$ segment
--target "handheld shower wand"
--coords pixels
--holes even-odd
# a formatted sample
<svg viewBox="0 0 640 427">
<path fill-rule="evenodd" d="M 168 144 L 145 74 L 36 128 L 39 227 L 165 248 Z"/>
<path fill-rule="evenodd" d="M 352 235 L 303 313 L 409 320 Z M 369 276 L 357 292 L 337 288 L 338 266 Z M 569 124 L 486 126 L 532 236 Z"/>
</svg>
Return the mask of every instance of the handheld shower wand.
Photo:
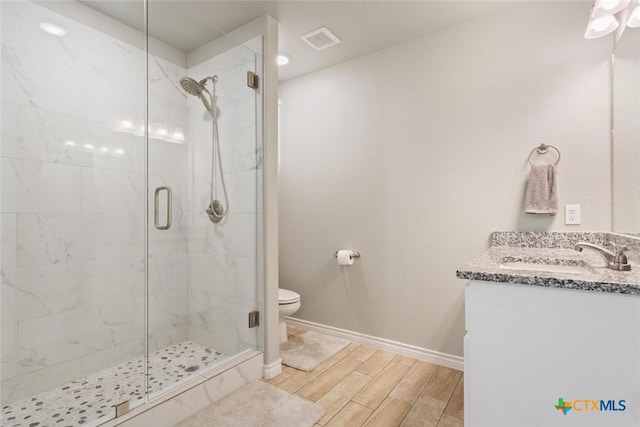
<svg viewBox="0 0 640 427">
<path fill-rule="evenodd" d="M 203 92 L 206 92 L 212 99 L 212 95 L 205 87 L 207 80 L 211 80 L 215 84 L 217 81 L 217 75 L 212 77 L 208 77 L 199 81 L 199 82 L 191 78 L 187 77 L 182 78 L 180 82 L 181 86 L 186 92 L 190 94 L 198 97 L 202 102 L 205 108 L 213 117 L 215 114 L 210 102 L 204 97 Z"/>
<path fill-rule="evenodd" d="M 228 197 L 222 169 L 217 122 L 217 117 L 215 110 L 212 106 L 214 103 L 215 85 L 219 77 L 215 75 L 198 81 L 188 77 L 181 78 L 180 84 L 186 92 L 199 98 L 212 118 L 211 180 L 210 195 L 210 203 L 208 207 L 205 211 L 210 219 L 213 223 L 218 223 L 227 215 L 229 204 Z M 217 199 L 216 170 L 216 165 L 219 173 L 225 203 L 227 207 L 226 211 L 221 201 Z M 205 85 L 209 79 L 213 82 L 213 94 L 207 90 Z M 202 93 L 205 92 L 209 95 L 210 103 Z"/>
</svg>

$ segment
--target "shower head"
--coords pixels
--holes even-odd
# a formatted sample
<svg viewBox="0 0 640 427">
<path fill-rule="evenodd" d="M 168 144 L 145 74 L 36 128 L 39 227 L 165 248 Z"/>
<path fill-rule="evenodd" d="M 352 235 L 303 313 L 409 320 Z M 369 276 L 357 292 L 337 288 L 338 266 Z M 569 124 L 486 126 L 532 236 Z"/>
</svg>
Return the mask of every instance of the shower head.
<svg viewBox="0 0 640 427">
<path fill-rule="evenodd" d="M 188 93 L 192 95 L 200 98 L 207 111 L 211 114 L 212 118 L 214 116 L 214 112 L 209 101 L 204 97 L 203 92 L 207 92 L 211 98 L 211 95 L 205 86 L 207 80 L 210 79 L 214 81 L 214 84 L 217 80 L 217 76 L 214 76 L 214 78 L 205 78 L 199 82 L 189 77 L 185 77 L 180 80 L 180 83 L 183 89 Z"/>
<path fill-rule="evenodd" d="M 200 96 L 205 88 L 203 83 L 198 82 L 190 77 L 185 77 L 180 80 L 181 87 L 188 93 L 195 96 Z"/>
</svg>

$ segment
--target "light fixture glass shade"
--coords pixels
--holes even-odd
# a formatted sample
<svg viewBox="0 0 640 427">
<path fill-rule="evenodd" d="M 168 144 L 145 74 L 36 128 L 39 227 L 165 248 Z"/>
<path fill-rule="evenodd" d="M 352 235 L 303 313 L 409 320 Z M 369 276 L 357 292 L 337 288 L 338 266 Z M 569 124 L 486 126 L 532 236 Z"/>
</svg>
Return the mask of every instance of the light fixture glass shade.
<svg viewBox="0 0 640 427">
<path fill-rule="evenodd" d="M 606 16 L 599 18 L 590 20 L 585 33 L 584 37 L 588 39 L 593 39 L 604 36 L 614 31 L 619 27 L 619 23 L 615 16 Z"/>
<path fill-rule="evenodd" d="M 640 27 L 640 4 L 636 5 L 633 11 L 629 17 L 626 25 L 633 28 Z"/>
<path fill-rule="evenodd" d="M 617 13 L 628 7 L 632 0 L 596 0 L 593 8 L 591 13 L 591 17 L 595 19 L 616 14 Z"/>
</svg>

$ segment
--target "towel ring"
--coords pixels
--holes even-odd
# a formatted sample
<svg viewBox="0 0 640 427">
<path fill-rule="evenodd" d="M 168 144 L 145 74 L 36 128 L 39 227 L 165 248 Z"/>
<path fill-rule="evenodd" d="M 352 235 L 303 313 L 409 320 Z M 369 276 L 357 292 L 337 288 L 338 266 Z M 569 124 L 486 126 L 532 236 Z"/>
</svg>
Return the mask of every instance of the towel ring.
<svg viewBox="0 0 640 427">
<path fill-rule="evenodd" d="M 528 157 L 528 161 L 530 165 L 534 165 L 531 161 L 531 156 L 536 152 L 539 154 L 543 155 L 548 153 L 549 152 L 549 148 L 551 148 L 555 150 L 557 154 L 557 159 L 554 165 L 558 165 L 558 162 L 559 164 L 561 158 L 561 154 L 559 150 L 554 146 L 543 143 L 531 151 Z"/>
</svg>

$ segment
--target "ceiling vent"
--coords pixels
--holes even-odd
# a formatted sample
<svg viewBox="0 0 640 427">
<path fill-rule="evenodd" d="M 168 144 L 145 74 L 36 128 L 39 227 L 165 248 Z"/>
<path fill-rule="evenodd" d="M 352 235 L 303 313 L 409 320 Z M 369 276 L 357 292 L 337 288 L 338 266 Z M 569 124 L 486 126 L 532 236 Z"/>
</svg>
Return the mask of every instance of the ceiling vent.
<svg viewBox="0 0 640 427">
<path fill-rule="evenodd" d="M 330 30 L 325 27 L 320 28 L 301 36 L 302 41 L 303 40 L 315 49 L 319 51 L 329 47 L 337 44 L 342 41 L 334 34 Z"/>
</svg>

